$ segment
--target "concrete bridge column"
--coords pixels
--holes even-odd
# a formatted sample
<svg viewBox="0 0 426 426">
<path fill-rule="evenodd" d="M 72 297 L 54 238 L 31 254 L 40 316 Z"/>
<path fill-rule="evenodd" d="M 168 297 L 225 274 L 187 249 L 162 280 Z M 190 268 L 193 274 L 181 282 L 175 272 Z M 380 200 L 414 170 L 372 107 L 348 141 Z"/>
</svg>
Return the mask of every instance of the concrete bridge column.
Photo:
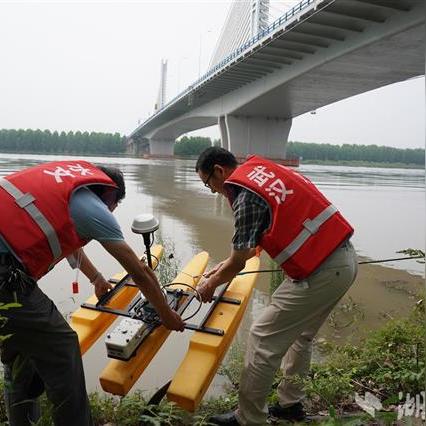
<svg viewBox="0 0 426 426">
<path fill-rule="evenodd" d="M 127 140 L 126 145 L 126 153 L 131 155 L 135 157 L 141 157 L 146 154 L 149 154 L 149 144 L 148 140 L 144 138 L 140 138 L 136 139 L 131 138 Z"/>
<path fill-rule="evenodd" d="M 221 143 L 222 147 L 230 151 L 228 137 L 228 133 L 226 125 L 226 121 L 225 116 L 220 116 L 218 122 L 219 127 L 221 135 Z"/>
<path fill-rule="evenodd" d="M 219 125 L 222 137 L 222 146 L 231 151 L 236 157 L 244 157 L 250 154 L 258 154 L 267 158 L 280 159 L 286 158 L 286 146 L 292 122 L 291 119 L 252 117 L 227 115 L 219 118 Z"/>
<path fill-rule="evenodd" d="M 126 154 L 132 155 L 135 156 L 136 154 L 137 149 L 137 145 L 134 140 L 130 138 L 126 140 Z"/>
<path fill-rule="evenodd" d="M 174 147 L 175 139 L 158 139 L 153 138 L 149 139 L 149 145 L 150 155 L 155 156 L 173 156 L 174 154 Z"/>
</svg>

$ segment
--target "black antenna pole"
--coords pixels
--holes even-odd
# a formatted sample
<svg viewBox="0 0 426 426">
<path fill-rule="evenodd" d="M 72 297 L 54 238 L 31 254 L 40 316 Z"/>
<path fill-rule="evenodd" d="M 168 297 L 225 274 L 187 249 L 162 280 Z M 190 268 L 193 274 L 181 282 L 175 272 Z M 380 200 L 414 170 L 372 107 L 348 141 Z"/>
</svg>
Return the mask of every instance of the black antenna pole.
<svg viewBox="0 0 426 426">
<path fill-rule="evenodd" d="M 142 233 L 143 237 L 144 243 L 146 250 L 147 259 L 148 265 L 152 270 L 153 268 L 152 263 L 151 250 L 150 252 L 151 241 L 151 237 L 150 239 L 151 233 Z"/>
</svg>

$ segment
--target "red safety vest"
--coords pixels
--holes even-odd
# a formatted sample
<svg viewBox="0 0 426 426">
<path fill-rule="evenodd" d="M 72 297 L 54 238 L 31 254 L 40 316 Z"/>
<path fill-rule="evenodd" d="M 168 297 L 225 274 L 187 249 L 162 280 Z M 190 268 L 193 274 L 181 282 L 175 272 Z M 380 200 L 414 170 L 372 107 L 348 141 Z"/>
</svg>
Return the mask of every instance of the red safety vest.
<svg viewBox="0 0 426 426">
<path fill-rule="evenodd" d="M 115 183 L 107 175 L 90 163 L 83 161 L 61 161 L 46 163 L 17 172 L 0 179 L 0 234 L 26 269 L 26 272 L 34 278 L 38 279 L 45 274 L 59 261 L 87 243 L 78 236 L 69 212 L 69 201 L 73 192 L 80 187 L 95 184 L 99 184 L 116 187 Z"/>
<path fill-rule="evenodd" d="M 261 238 L 260 245 L 282 268 L 291 278 L 300 280 L 307 277 L 318 268 L 323 261 L 353 233 L 353 228 L 315 186 L 310 180 L 291 169 L 256 156 L 252 156 L 245 163 L 241 165 L 230 175 L 224 185 L 231 184 L 243 187 L 257 194 L 265 200 L 270 210 L 271 224 Z M 227 191 L 231 206 L 233 201 L 232 191 Z"/>
</svg>

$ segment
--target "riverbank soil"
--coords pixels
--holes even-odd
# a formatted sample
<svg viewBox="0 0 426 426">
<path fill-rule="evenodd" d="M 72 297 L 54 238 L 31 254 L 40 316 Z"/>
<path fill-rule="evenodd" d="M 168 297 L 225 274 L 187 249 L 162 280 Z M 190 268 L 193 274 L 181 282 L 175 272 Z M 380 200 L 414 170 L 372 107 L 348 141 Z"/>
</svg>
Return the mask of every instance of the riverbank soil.
<svg viewBox="0 0 426 426">
<path fill-rule="evenodd" d="M 320 344 L 323 339 L 329 339 L 336 343 L 345 342 L 356 343 L 370 331 L 378 329 L 389 320 L 406 317 L 412 310 L 425 293 L 425 278 L 418 275 L 414 275 L 406 271 L 388 267 L 383 264 L 365 264 L 359 266 L 358 276 L 351 288 L 338 304 L 318 333 L 317 340 Z M 363 261 L 367 259 L 359 259 Z"/>
<path fill-rule="evenodd" d="M 332 312 L 327 320 L 319 330 L 316 341 L 321 344 L 324 340 L 336 343 L 356 343 L 370 331 L 378 329 L 390 320 L 406 317 L 425 293 L 425 276 L 416 275 L 404 270 L 386 266 L 387 263 L 359 265 L 358 274 L 354 283 Z M 270 302 L 270 287 L 271 273 L 261 273 L 258 278 L 251 308 L 251 318 L 257 318 L 264 306 Z M 250 328 L 250 322 L 246 318 L 241 327 L 243 339 Z M 263 255 L 261 269 L 271 269 L 271 265 L 268 257 Z M 359 261 L 368 261 L 369 259 L 360 257 Z"/>
<path fill-rule="evenodd" d="M 313 362 L 320 363 L 327 358 L 326 351 L 329 343 L 340 346 L 346 343 L 357 344 L 372 331 L 380 329 L 389 321 L 408 317 L 425 293 L 425 280 L 423 276 L 415 275 L 403 270 L 392 268 L 383 263 L 359 265 L 358 275 L 352 287 L 335 308 L 321 328 L 315 340 Z M 340 413 L 336 422 L 329 418 L 327 410 L 321 411 L 310 406 L 310 401 L 306 400 L 306 406 L 308 413 L 312 415 L 309 422 L 299 424 L 312 424 L 391 425 L 417 425 L 426 424 L 419 418 L 413 417 L 405 417 L 400 420 L 386 423 L 385 421 L 372 418 L 360 409 L 355 403 L 346 407 L 335 407 Z M 253 311 L 260 309 L 269 302 L 269 297 L 266 293 L 268 284 L 265 277 L 261 277 L 257 285 L 259 291 L 256 298 L 259 303 L 254 303 Z M 369 260 L 360 258 L 360 261 Z M 289 424 L 282 422 L 278 424 Z"/>
</svg>

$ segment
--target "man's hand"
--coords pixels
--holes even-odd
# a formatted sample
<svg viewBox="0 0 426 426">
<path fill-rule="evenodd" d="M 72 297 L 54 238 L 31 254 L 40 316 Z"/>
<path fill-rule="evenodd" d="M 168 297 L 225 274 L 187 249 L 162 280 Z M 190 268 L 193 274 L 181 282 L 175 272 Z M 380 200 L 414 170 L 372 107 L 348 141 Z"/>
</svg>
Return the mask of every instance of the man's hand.
<svg viewBox="0 0 426 426">
<path fill-rule="evenodd" d="M 112 286 L 108 281 L 107 282 L 100 272 L 98 275 L 92 283 L 94 285 L 95 289 L 95 294 L 98 299 L 99 299 L 106 293 L 113 288 L 112 287 Z"/>
<path fill-rule="evenodd" d="M 210 302 L 212 301 L 215 290 L 216 287 L 209 282 L 209 280 L 204 280 L 197 286 L 197 290 L 201 297 L 203 303 L 204 302 Z"/>
<path fill-rule="evenodd" d="M 231 282 L 234 277 L 244 268 L 247 259 L 253 256 L 255 252 L 255 249 L 247 248 L 249 249 L 236 250 L 232 249 L 230 257 L 221 262 L 212 269 L 202 276 L 205 278 L 200 283 L 197 288 L 203 302 L 210 302 L 212 301 L 215 289 L 220 285 L 227 282 Z"/>
<path fill-rule="evenodd" d="M 160 314 L 160 318 L 162 323 L 167 329 L 172 330 L 180 331 L 184 331 L 184 326 L 185 324 L 178 313 L 171 309 L 170 309 L 164 313 Z"/>
<path fill-rule="evenodd" d="M 212 275 L 216 273 L 222 266 L 225 262 L 226 261 L 223 261 L 221 262 L 207 272 L 203 274 L 203 276 L 204 278 L 208 278 Z"/>
</svg>

